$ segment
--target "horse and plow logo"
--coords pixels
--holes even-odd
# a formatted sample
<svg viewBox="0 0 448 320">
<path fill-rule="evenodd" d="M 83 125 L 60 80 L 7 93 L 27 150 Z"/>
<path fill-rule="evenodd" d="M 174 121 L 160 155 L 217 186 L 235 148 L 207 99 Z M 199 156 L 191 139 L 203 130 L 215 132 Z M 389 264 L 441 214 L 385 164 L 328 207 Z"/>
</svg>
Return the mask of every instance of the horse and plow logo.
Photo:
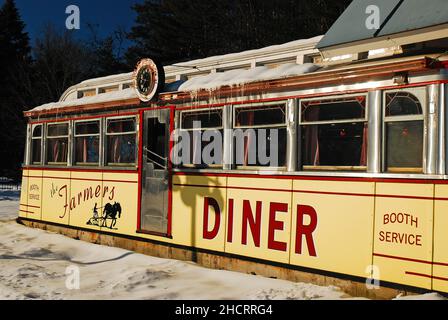
<svg viewBox="0 0 448 320">
<path fill-rule="evenodd" d="M 112 230 L 119 230 L 115 226 L 117 222 L 117 219 L 121 218 L 122 209 L 120 203 L 115 202 L 114 204 L 109 203 L 105 205 L 105 206 L 101 208 L 97 208 L 97 203 L 95 203 L 95 207 L 93 209 L 93 217 L 88 220 L 87 225 L 91 225 L 95 226 L 108 228 Z M 104 209 L 102 216 L 99 216 L 98 209 Z"/>
</svg>

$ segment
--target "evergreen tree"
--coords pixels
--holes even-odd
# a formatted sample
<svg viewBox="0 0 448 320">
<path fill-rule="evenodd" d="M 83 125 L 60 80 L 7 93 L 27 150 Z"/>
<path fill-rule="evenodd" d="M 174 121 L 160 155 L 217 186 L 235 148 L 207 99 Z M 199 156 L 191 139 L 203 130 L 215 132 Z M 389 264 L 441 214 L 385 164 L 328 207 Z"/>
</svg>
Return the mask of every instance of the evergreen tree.
<svg viewBox="0 0 448 320">
<path fill-rule="evenodd" d="M 170 63 L 186 60 L 259 48 L 267 46 L 310 37 L 325 33 L 332 24 L 349 4 L 351 0 L 233 0 L 148 0 L 133 7 L 137 14 L 136 22 L 128 37 L 135 43 L 128 51 L 126 56 L 129 64 L 133 65 L 139 59 L 145 57 L 155 58 L 165 63 Z"/>
<path fill-rule="evenodd" d="M 96 44 L 91 53 L 92 57 L 95 77 L 99 77 L 106 76 L 113 74 L 128 72 L 129 68 L 123 63 L 120 56 L 116 51 L 115 39 L 111 36 L 110 36 L 99 42 L 101 43 Z"/>
<path fill-rule="evenodd" d="M 21 81 L 21 75 L 26 74 L 29 70 L 29 65 L 31 61 L 30 54 L 29 38 L 25 30 L 25 25 L 20 16 L 16 6 L 14 0 L 6 0 L 0 10 L 0 123 L 0 140 L 1 144 L 0 153 L 0 174 L 9 175 L 13 172 L 18 176 L 20 166 L 23 160 L 23 155 L 25 136 L 25 121 L 22 114 L 24 103 L 29 96 L 26 86 L 26 82 Z"/>
</svg>

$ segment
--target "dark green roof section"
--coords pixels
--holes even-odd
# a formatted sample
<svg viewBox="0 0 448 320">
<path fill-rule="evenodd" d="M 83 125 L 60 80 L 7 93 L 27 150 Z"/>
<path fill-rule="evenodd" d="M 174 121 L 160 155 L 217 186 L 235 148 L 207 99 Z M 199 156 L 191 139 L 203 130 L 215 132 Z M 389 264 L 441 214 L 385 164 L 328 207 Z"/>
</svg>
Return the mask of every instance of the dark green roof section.
<svg viewBox="0 0 448 320">
<path fill-rule="evenodd" d="M 399 7 L 392 17 L 382 29 L 378 35 L 381 36 L 389 35 L 406 31 L 419 29 L 433 26 L 448 23 L 448 0 L 404 0 L 403 4 Z"/>
<path fill-rule="evenodd" d="M 318 44 L 316 48 L 321 49 L 347 43 L 400 33 L 448 23 L 448 0 L 354 0 L 351 4 L 333 25 Z M 369 30 L 366 26 L 366 21 L 369 16 L 366 10 L 369 5 L 376 5 L 380 10 L 380 30 L 375 29 Z"/>
<path fill-rule="evenodd" d="M 366 21 L 369 16 L 366 12 L 367 7 L 371 5 L 376 5 L 380 10 L 380 25 L 383 25 L 386 20 L 400 2 L 400 0 L 354 0 L 332 26 L 317 46 L 318 49 L 351 42 L 372 38 L 378 30 L 376 29 L 368 29 L 366 26 Z"/>
</svg>

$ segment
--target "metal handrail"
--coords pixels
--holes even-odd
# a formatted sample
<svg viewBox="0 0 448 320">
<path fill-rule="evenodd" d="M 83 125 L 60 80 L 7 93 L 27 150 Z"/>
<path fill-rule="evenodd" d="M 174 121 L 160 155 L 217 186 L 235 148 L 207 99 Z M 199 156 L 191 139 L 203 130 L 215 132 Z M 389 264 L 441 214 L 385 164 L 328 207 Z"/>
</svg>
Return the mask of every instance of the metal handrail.
<svg viewBox="0 0 448 320">
<path fill-rule="evenodd" d="M 145 147 L 143 147 L 143 150 L 147 153 L 156 157 L 160 159 L 165 163 L 163 164 L 158 162 L 152 159 L 148 158 L 147 159 L 148 161 L 161 167 L 167 170 L 167 168 L 168 158 L 165 158 L 154 152 Z"/>
</svg>

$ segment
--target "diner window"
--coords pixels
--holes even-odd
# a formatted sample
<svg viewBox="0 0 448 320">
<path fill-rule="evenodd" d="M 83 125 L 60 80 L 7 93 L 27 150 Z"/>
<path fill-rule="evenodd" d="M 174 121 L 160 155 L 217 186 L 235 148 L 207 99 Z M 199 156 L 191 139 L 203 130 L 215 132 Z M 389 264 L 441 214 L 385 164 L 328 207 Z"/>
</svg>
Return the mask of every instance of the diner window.
<svg viewBox="0 0 448 320">
<path fill-rule="evenodd" d="M 47 129 L 46 144 L 46 148 L 47 164 L 52 165 L 67 165 L 69 146 L 68 148 L 69 138 L 69 123 L 62 123 L 60 124 L 48 124 Z"/>
<path fill-rule="evenodd" d="M 385 168 L 387 172 L 404 172 L 419 173 L 423 172 L 424 129 L 424 113 L 422 105 L 420 101 L 413 93 L 402 91 L 390 92 L 385 93 L 385 111 L 384 115 L 385 129 Z"/>
<path fill-rule="evenodd" d="M 192 166 L 199 168 L 214 167 L 222 167 L 223 159 L 223 141 L 224 137 L 223 116 L 223 109 L 207 109 L 209 110 L 191 111 L 187 111 L 181 112 L 181 132 L 179 141 L 182 145 L 182 136 L 188 137 L 188 143 L 182 146 L 179 156 L 182 160 L 182 165 L 187 167 Z"/>
<path fill-rule="evenodd" d="M 99 166 L 100 136 L 100 120 L 95 120 L 91 121 L 76 122 L 75 125 L 74 139 L 75 141 L 75 165 L 82 166 Z"/>
<path fill-rule="evenodd" d="M 42 163 L 42 152 L 43 130 L 43 126 L 41 125 L 35 125 L 32 127 L 31 148 L 31 164 L 34 165 L 41 165 Z"/>
<path fill-rule="evenodd" d="M 134 165 L 136 162 L 136 157 L 137 149 L 136 145 L 137 139 L 137 128 L 136 117 L 131 118 L 125 118 L 107 119 L 107 127 L 106 134 L 107 144 L 106 161 L 107 165 L 116 166 L 125 166 Z"/>
<path fill-rule="evenodd" d="M 287 134 L 286 115 L 286 104 L 271 104 L 249 107 L 235 107 L 234 112 L 234 130 L 233 134 L 234 152 L 234 164 L 238 167 L 242 168 L 247 167 L 266 167 L 281 168 L 286 167 Z"/>
<path fill-rule="evenodd" d="M 343 97 L 342 98 L 301 101 L 301 153 L 303 170 L 330 170 L 363 171 L 367 169 L 367 155 L 368 125 L 366 117 L 366 96 Z"/>
</svg>

